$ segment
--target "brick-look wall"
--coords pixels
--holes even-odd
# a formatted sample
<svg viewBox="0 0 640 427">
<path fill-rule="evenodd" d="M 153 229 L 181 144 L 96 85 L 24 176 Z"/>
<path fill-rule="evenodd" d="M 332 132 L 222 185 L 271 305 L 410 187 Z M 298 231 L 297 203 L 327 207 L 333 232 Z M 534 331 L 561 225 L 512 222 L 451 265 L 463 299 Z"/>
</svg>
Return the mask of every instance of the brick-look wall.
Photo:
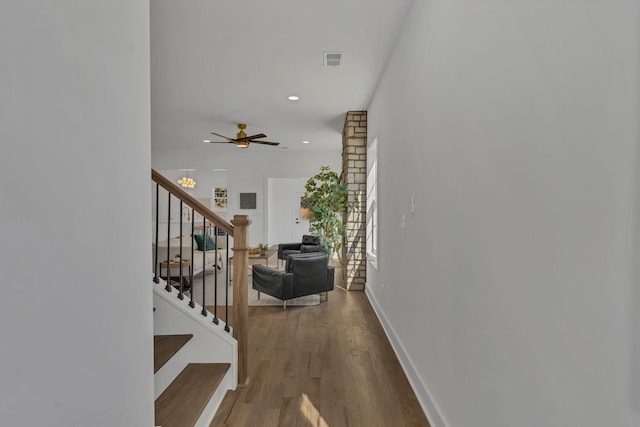
<svg viewBox="0 0 640 427">
<path fill-rule="evenodd" d="M 343 130 L 342 175 L 342 182 L 347 186 L 349 202 L 351 206 L 345 217 L 346 233 L 343 243 L 343 266 L 346 270 L 346 287 L 350 290 L 364 290 L 366 279 L 366 178 L 367 174 L 366 163 L 367 139 L 367 111 L 352 111 L 347 113 Z"/>
</svg>

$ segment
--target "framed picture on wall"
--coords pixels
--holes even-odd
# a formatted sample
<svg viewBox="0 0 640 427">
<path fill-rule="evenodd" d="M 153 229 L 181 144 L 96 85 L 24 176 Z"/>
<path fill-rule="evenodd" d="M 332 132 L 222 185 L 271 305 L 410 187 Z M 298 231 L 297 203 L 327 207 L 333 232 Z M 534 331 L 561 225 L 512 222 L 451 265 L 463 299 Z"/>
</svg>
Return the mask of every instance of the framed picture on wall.
<svg viewBox="0 0 640 427">
<path fill-rule="evenodd" d="M 213 189 L 214 210 L 226 210 L 228 205 L 228 195 L 226 187 L 217 187 Z"/>
<path fill-rule="evenodd" d="M 257 207 L 257 194 L 255 193 L 240 193 L 240 209 L 256 209 Z"/>
</svg>

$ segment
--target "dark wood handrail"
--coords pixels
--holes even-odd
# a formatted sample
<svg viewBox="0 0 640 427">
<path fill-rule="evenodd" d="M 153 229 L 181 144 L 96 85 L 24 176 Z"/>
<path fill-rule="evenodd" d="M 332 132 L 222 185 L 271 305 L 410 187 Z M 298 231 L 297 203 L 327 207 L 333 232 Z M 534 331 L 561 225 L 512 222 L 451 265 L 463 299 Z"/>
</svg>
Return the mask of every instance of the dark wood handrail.
<svg viewBox="0 0 640 427">
<path fill-rule="evenodd" d="M 232 236 L 234 236 L 234 226 L 221 217 L 214 213 L 209 208 L 187 193 L 178 186 L 155 170 L 151 169 L 152 180 L 194 209 L 197 212 L 220 229 Z"/>
</svg>

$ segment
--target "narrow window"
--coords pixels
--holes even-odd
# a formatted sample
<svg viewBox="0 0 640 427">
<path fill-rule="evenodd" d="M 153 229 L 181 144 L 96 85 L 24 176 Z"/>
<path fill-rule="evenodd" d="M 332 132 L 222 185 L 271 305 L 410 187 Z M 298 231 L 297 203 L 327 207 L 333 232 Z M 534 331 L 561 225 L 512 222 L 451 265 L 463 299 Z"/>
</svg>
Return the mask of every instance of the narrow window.
<svg viewBox="0 0 640 427">
<path fill-rule="evenodd" d="M 372 265 L 377 269 L 378 230 L 377 195 L 377 137 L 371 143 L 367 149 L 367 205 L 366 209 L 367 217 L 367 228 L 366 241 L 367 257 Z"/>
</svg>

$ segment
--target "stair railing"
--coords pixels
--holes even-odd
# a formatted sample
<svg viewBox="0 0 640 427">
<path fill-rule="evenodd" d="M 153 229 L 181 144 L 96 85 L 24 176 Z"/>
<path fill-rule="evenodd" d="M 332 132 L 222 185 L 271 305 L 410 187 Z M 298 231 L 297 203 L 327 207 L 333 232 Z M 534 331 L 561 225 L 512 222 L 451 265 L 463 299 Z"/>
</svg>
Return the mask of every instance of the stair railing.
<svg viewBox="0 0 640 427">
<path fill-rule="evenodd" d="M 178 299 L 184 300 L 185 284 L 189 283 L 190 307 L 195 308 L 194 291 L 193 269 L 197 262 L 202 262 L 202 275 L 200 279 L 202 288 L 202 316 L 208 317 L 209 313 L 205 308 L 206 283 L 205 278 L 205 269 L 207 265 L 205 250 L 200 261 L 194 258 L 194 236 L 196 228 L 202 229 L 203 236 L 209 229 L 214 238 L 215 246 L 213 290 L 214 294 L 214 311 L 212 315 L 212 322 L 219 325 L 218 310 L 218 249 L 219 237 L 226 238 L 225 275 L 223 286 L 225 290 L 224 317 L 225 331 L 233 330 L 233 335 L 238 345 L 238 385 L 248 385 L 247 361 L 248 301 L 248 228 L 251 222 L 246 215 L 235 215 L 233 220 L 229 223 L 158 172 L 152 168 L 151 172 L 152 180 L 155 184 L 156 201 L 155 208 L 156 216 L 154 242 L 154 282 L 159 284 L 160 278 L 166 278 L 165 291 L 170 292 L 178 291 Z M 170 260 L 171 244 L 171 201 L 179 203 L 180 220 L 179 227 L 179 264 Z M 159 253 L 159 224 L 160 187 L 167 191 L 167 229 L 166 237 L 167 245 L 166 254 Z M 182 215 L 185 208 L 190 209 L 191 241 L 191 253 L 188 261 L 183 256 L 183 226 Z M 232 316 L 230 322 L 229 311 L 228 294 L 231 284 L 232 279 L 233 295 Z M 202 216 L 202 226 L 196 226 L 194 215 L 195 211 Z M 233 237 L 233 256 L 229 257 L 229 236 Z M 178 276 L 172 276 L 172 264 L 178 268 Z M 233 273 L 232 278 L 229 274 L 230 261 Z M 188 273 L 183 269 L 188 267 Z M 165 277 L 161 277 L 164 270 Z"/>
</svg>

